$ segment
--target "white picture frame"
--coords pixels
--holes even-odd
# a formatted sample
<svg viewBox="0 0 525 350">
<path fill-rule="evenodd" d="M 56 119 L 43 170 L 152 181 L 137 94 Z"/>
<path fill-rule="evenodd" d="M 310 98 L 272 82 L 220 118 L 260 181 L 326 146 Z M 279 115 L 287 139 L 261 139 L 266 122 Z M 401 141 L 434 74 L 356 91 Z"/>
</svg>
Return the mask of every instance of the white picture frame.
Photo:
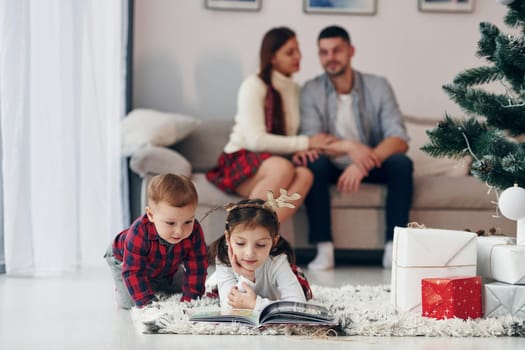
<svg viewBox="0 0 525 350">
<path fill-rule="evenodd" d="M 361 15 L 375 15 L 377 11 L 377 0 L 303 0 L 303 9 L 305 13 L 324 14 L 338 14 Z"/>
<path fill-rule="evenodd" d="M 418 0 L 418 7 L 420 11 L 425 12 L 464 12 L 462 13 L 471 12 L 474 10 L 474 0 Z"/>
<path fill-rule="evenodd" d="M 205 7 L 209 9 L 218 10 L 223 10 L 244 11 L 259 11 L 261 8 L 261 0 L 205 0 Z"/>
</svg>

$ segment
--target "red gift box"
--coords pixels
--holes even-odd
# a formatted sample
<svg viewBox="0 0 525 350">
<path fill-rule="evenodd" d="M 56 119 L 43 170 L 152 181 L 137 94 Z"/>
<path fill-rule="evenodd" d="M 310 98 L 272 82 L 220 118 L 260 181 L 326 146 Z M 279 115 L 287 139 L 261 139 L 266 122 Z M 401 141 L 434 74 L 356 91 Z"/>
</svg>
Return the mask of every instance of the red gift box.
<svg viewBox="0 0 525 350">
<path fill-rule="evenodd" d="M 421 280 L 422 292 L 422 316 L 439 319 L 452 318 L 456 317 L 461 319 L 476 318 L 482 317 L 482 305 L 481 290 L 482 288 L 481 277 L 477 276 L 475 277 L 459 277 L 437 278 L 426 278 Z"/>
</svg>

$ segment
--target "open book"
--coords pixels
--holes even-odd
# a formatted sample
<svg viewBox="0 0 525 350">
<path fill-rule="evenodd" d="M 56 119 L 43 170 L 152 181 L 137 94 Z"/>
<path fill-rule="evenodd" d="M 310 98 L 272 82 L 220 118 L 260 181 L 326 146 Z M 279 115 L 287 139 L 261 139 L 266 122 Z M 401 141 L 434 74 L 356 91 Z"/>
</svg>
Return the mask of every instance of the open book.
<svg viewBox="0 0 525 350">
<path fill-rule="evenodd" d="M 336 317 L 330 314 L 327 308 L 323 306 L 306 303 L 290 301 L 277 301 L 265 306 L 260 313 L 247 309 L 238 309 L 197 312 L 190 317 L 190 321 L 221 323 L 235 322 L 254 327 L 259 327 L 268 325 L 285 324 L 318 325 L 325 325 L 334 326 L 338 324 Z"/>
</svg>

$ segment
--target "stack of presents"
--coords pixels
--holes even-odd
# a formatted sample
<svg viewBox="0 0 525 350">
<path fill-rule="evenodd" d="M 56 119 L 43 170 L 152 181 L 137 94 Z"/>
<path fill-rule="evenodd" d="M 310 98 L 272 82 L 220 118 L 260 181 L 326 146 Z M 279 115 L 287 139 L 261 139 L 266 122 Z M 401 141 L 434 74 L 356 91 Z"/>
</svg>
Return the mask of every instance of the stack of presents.
<svg viewBox="0 0 525 350">
<path fill-rule="evenodd" d="M 397 310 L 419 312 L 422 316 L 438 319 L 452 318 L 473 319 L 483 317 L 487 318 L 508 315 L 525 320 L 525 245 L 516 245 L 515 238 L 502 236 L 479 236 L 473 232 L 423 228 L 406 228 L 396 227 L 394 234 L 392 270 L 392 302 Z"/>
</svg>

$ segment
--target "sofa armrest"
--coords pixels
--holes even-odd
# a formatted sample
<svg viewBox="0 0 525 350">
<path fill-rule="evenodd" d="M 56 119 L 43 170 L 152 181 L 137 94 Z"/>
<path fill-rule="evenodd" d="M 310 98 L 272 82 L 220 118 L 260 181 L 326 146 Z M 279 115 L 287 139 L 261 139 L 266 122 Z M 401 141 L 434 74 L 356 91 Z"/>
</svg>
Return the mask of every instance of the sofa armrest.
<svg viewBox="0 0 525 350">
<path fill-rule="evenodd" d="M 191 177 L 192 169 L 191 165 L 186 158 L 176 151 L 163 147 L 150 146 L 148 147 L 140 148 L 132 154 L 129 165 L 132 170 L 140 176 L 143 177 L 148 174 L 155 174 L 172 173 Z"/>
</svg>

